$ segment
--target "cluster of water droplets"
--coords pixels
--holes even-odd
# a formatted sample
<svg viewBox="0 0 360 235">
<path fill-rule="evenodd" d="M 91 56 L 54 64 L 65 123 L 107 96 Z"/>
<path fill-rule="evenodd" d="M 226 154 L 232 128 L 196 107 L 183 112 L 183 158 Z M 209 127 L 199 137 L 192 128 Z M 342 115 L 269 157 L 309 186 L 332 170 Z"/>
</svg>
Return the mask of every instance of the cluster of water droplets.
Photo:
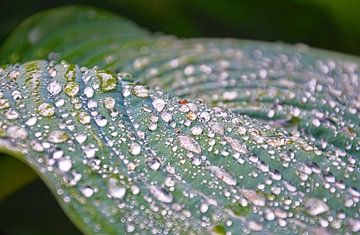
<svg viewBox="0 0 360 235">
<path fill-rule="evenodd" d="M 257 232 L 296 233 L 358 232 L 360 228 L 359 211 L 360 192 L 357 187 L 359 176 L 359 162 L 349 149 L 316 146 L 318 140 L 302 139 L 300 134 L 289 132 L 235 113 L 223 107 L 208 107 L 201 99 L 173 98 L 158 90 L 152 90 L 142 85 L 125 81 L 130 77 L 125 73 L 116 74 L 97 68 L 89 69 L 65 63 L 37 61 L 1 69 L 0 122 L 1 145 L 5 148 L 14 147 L 25 156 L 25 160 L 38 169 L 54 187 L 66 210 L 78 215 L 93 233 L 147 232 L 156 234 L 179 233 L 186 231 L 197 233 L 201 231 L 213 233 L 232 234 Z M 197 71 L 203 75 L 197 75 L 197 82 L 210 80 L 211 86 L 223 88 L 227 84 L 237 85 L 226 74 L 233 64 L 219 60 L 220 74 L 212 75 L 219 67 L 203 64 L 186 66 L 180 75 L 174 70 L 174 78 L 187 78 L 171 84 L 181 93 L 180 86 L 184 86 L 186 94 L 196 94 L 197 84 L 191 85 Z M 145 68 L 151 60 L 144 57 L 135 61 L 130 65 L 139 70 Z M 262 69 L 253 79 L 266 79 L 273 71 Z M 234 100 L 240 93 L 236 89 L 223 94 L 227 100 Z M 291 105 L 291 113 L 301 117 L 304 111 Z M 318 118 L 310 122 L 316 127 L 322 125 L 322 115 L 316 114 Z M 228 49 L 229 56 L 243 58 L 241 52 Z M 175 59 L 170 62 L 170 67 L 178 68 L 182 62 Z M 275 118 L 277 110 L 267 112 L 267 118 Z M 239 76 L 239 85 L 247 84 L 246 79 Z M 353 140 L 357 141 L 357 129 L 353 127 Z M 149 76 L 157 76 L 160 72 L 153 69 Z M 210 102 L 206 92 L 202 98 Z M 261 52 L 255 51 L 253 55 L 259 57 Z M 212 98 L 217 95 L 212 91 Z"/>
</svg>

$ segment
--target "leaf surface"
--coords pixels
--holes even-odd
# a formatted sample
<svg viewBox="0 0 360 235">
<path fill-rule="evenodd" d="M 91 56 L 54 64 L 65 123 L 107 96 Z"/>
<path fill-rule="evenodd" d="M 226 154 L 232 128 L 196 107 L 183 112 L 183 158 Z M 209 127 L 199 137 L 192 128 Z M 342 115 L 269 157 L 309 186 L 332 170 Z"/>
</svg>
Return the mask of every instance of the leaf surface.
<svg viewBox="0 0 360 235">
<path fill-rule="evenodd" d="M 42 23 L 33 18 L 11 37 L 2 49 L 2 57 L 24 61 L 33 58 L 65 60 L 70 62 L 33 61 L 22 64 L 5 66 L 1 71 L 1 96 L 0 104 L 2 143 L 2 152 L 15 153 L 35 169 L 53 192 L 68 215 L 87 234 L 120 234 L 124 232 L 167 233 L 258 233 L 290 234 L 307 232 L 312 233 L 342 233 L 359 231 L 359 137 L 359 58 L 297 46 L 260 42 L 212 39 L 179 39 L 163 36 L 150 36 L 129 23 L 123 27 L 129 30 L 130 40 L 120 31 L 114 30 L 114 37 L 102 31 L 102 21 L 87 22 L 95 27 L 73 34 L 73 30 L 77 31 L 77 20 L 65 24 L 63 33 L 40 36 L 34 44 L 21 46 L 19 51 L 8 43 Z M 120 20 L 104 29 L 112 30 L 122 24 Z"/>
</svg>

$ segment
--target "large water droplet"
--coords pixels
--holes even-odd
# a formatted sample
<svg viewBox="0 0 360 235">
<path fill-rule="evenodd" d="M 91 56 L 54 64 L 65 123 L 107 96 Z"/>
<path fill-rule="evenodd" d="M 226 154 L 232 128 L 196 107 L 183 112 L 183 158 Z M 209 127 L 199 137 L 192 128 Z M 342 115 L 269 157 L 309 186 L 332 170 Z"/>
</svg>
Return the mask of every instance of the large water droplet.
<svg viewBox="0 0 360 235">
<path fill-rule="evenodd" d="M 155 186 L 150 186 L 150 192 L 158 201 L 166 203 L 171 203 L 173 201 L 173 197 L 171 193 L 167 192 L 165 189 Z"/>
<path fill-rule="evenodd" d="M 192 138 L 188 136 L 178 136 L 177 139 L 180 145 L 180 146 L 189 151 L 199 154 L 201 153 L 201 149 L 199 144 Z"/>
<path fill-rule="evenodd" d="M 211 166 L 207 168 L 214 174 L 214 175 L 225 183 L 229 185 L 235 185 L 237 184 L 237 180 L 232 176 L 224 169 L 217 166 Z"/>
<path fill-rule="evenodd" d="M 245 154 L 247 153 L 247 149 L 245 145 L 244 145 L 238 140 L 230 137 L 226 137 L 223 139 L 225 139 L 234 151 Z"/>
<path fill-rule="evenodd" d="M 40 104 L 37 110 L 40 115 L 46 117 L 50 117 L 54 115 L 55 113 L 55 109 L 52 104 L 47 103 L 43 103 L 41 104 Z"/>
<path fill-rule="evenodd" d="M 50 132 L 48 137 L 48 141 L 54 143 L 61 143 L 67 141 L 69 138 L 68 134 L 66 132 L 59 130 L 55 130 Z"/>
<path fill-rule="evenodd" d="M 126 188 L 122 185 L 115 179 L 114 178 L 110 178 L 108 182 L 108 191 L 111 196 L 111 197 L 119 199 L 121 199 L 125 196 L 126 192 Z"/>
<path fill-rule="evenodd" d="M 324 201 L 317 198 L 309 198 L 305 201 L 304 206 L 305 210 L 306 208 L 307 213 L 313 216 L 316 216 L 324 213 L 330 210 L 328 206 Z"/>
</svg>

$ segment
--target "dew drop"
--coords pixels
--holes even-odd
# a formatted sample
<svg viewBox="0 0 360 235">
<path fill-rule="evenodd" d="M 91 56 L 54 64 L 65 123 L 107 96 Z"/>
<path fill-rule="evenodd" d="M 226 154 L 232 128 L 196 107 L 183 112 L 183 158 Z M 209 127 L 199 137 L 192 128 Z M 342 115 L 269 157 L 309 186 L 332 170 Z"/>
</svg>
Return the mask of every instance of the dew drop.
<svg viewBox="0 0 360 235">
<path fill-rule="evenodd" d="M 0 99 L 0 111 L 2 109 L 6 109 L 10 107 L 9 102 L 7 99 Z"/>
<path fill-rule="evenodd" d="M 71 97 L 73 97 L 78 93 L 80 89 L 78 84 L 75 82 L 67 82 L 64 89 L 65 94 Z"/>
<path fill-rule="evenodd" d="M 62 143 L 68 140 L 69 138 L 68 134 L 66 132 L 59 130 L 55 130 L 50 132 L 48 137 L 48 141 L 54 143 Z"/>
<path fill-rule="evenodd" d="M 237 152 L 245 154 L 248 152 L 246 146 L 244 145 L 238 140 L 231 137 L 226 137 L 224 138 L 231 147 L 231 148 Z"/>
<path fill-rule="evenodd" d="M 324 201 L 317 198 L 309 198 L 305 201 L 304 206 L 305 210 L 306 208 L 307 213 L 313 216 L 316 216 L 324 213 L 330 210 L 328 206 Z"/>
<path fill-rule="evenodd" d="M 240 189 L 239 191 L 245 198 L 251 202 L 256 206 L 265 206 L 266 204 L 266 199 L 264 195 L 253 190 L 247 189 Z"/>
<path fill-rule="evenodd" d="M 124 186 L 120 185 L 118 181 L 116 179 L 112 178 L 110 178 L 108 184 L 108 191 L 111 197 L 119 199 L 121 199 L 125 196 L 126 192 L 126 188 Z"/>
<path fill-rule="evenodd" d="M 202 134 L 203 130 L 200 126 L 195 126 L 191 128 L 191 132 L 193 136 L 194 134 L 196 136 Z"/>
<path fill-rule="evenodd" d="M 159 159 L 155 157 L 151 158 L 150 157 L 147 161 L 147 164 L 149 168 L 155 171 L 159 170 L 162 164 L 161 163 Z"/>
<path fill-rule="evenodd" d="M 214 174 L 214 175 L 225 183 L 233 186 L 237 184 L 237 180 L 232 176 L 224 169 L 217 166 L 211 166 L 207 168 Z"/>
<path fill-rule="evenodd" d="M 9 120 L 15 120 L 19 118 L 19 116 L 18 112 L 14 111 L 16 110 L 8 109 L 5 114 L 5 117 Z"/>
<path fill-rule="evenodd" d="M 34 126 L 36 124 L 37 120 L 37 118 L 36 117 L 32 117 L 28 119 L 25 124 L 29 126 Z"/>
<path fill-rule="evenodd" d="M 51 95 L 55 95 L 59 94 L 62 90 L 62 88 L 60 84 L 57 81 L 53 81 L 51 82 L 47 85 L 47 89 Z"/>
<path fill-rule="evenodd" d="M 108 121 L 104 116 L 97 116 L 95 119 L 96 124 L 100 127 L 103 127 L 107 125 Z"/>
<path fill-rule="evenodd" d="M 114 108 L 115 104 L 115 100 L 111 97 L 106 97 L 104 100 L 104 106 L 106 109 L 110 109 L 110 110 Z"/>
<path fill-rule="evenodd" d="M 141 146 L 137 143 L 131 143 L 129 149 L 131 154 L 134 155 L 139 155 L 141 151 Z"/>
<path fill-rule="evenodd" d="M 137 85 L 133 87 L 133 91 L 134 95 L 138 97 L 145 98 L 149 96 L 149 92 L 147 88 L 145 86 L 139 85 Z"/>
<path fill-rule="evenodd" d="M 167 123 L 171 121 L 172 119 L 172 114 L 168 112 L 162 112 L 161 115 L 162 120 Z"/>
<path fill-rule="evenodd" d="M 189 151 L 199 154 L 201 153 L 201 149 L 199 143 L 198 145 L 197 141 L 192 138 L 188 136 L 178 136 L 177 139 L 180 145 L 180 146 Z"/>
<path fill-rule="evenodd" d="M 19 126 L 10 126 L 7 130 L 7 134 L 10 138 L 17 139 L 22 139 L 22 140 L 26 139 L 27 135 L 27 131 L 23 128 Z"/>
<path fill-rule="evenodd" d="M 220 135 L 224 135 L 224 125 L 220 123 L 216 122 L 209 122 L 209 126 L 211 130 L 215 133 Z"/>
<path fill-rule="evenodd" d="M 117 84 L 117 79 L 114 75 L 109 72 L 102 71 L 98 71 L 100 72 L 97 72 L 97 77 L 99 78 L 100 82 L 100 87 L 103 92 L 107 92 L 115 89 Z"/>
<path fill-rule="evenodd" d="M 86 87 L 84 90 L 84 94 L 85 94 L 87 98 L 92 98 L 94 95 L 94 89 L 91 87 Z"/>
<path fill-rule="evenodd" d="M 165 189 L 155 186 L 150 186 L 150 192 L 158 201 L 166 203 L 171 203 L 173 201 L 173 197 L 171 193 L 167 192 Z"/>
<path fill-rule="evenodd" d="M 84 196 L 88 198 L 92 196 L 94 193 L 94 189 L 88 186 L 83 188 L 82 187 L 81 191 Z"/>
<path fill-rule="evenodd" d="M 160 112 L 164 109 L 165 105 L 165 101 L 162 99 L 157 98 L 153 100 L 152 104 L 156 111 L 157 110 L 159 112 Z"/>
<path fill-rule="evenodd" d="M 89 114 L 85 112 L 80 112 L 78 115 L 78 121 L 83 124 L 89 124 L 91 120 L 91 118 Z"/>
<path fill-rule="evenodd" d="M 60 159 L 58 163 L 58 167 L 60 171 L 64 172 L 68 172 L 72 167 L 72 161 L 68 158 L 70 157 L 66 157 L 61 159 Z"/>
<path fill-rule="evenodd" d="M 43 103 L 41 104 L 40 104 L 37 110 L 40 115 L 46 117 L 50 117 L 54 115 L 55 113 L 55 109 L 51 104 L 47 103 Z"/>
</svg>

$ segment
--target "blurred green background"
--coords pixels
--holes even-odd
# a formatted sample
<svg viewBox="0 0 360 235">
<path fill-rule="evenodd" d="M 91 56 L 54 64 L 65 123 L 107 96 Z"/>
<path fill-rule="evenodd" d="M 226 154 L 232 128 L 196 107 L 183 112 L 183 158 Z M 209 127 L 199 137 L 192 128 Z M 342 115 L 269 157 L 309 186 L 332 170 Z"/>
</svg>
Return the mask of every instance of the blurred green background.
<svg viewBox="0 0 360 235">
<path fill-rule="evenodd" d="M 0 9 L 0 42 L 4 39 L 23 19 L 41 10 L 62 5 L 78 3 L 98 6 L 125 16 L 142 26 L 155 32 L 159 31 L 169 34 L 173 34 L 183 37 L 230 37 L 271 41 L 281 41 L 289 43 L 303 43 L 316 47 L 360 55 L 360 0 L 220 0 L 104 0 L 100 1 L 90 0 L 11 0 L 2 0 Z"/>
<path fill-rule="evenodd" d="M 304 43 L 314 47 L 338 51 L 356 55 L 360 55 L 360 0 L 200 0 L 104 0 L 100 1 L 90 0 L 0 0 L 0 45 L 12 31 L 18 25 L 26 18 L 39 11 L 59 6 L 71 4 L 83 4 L 97 6 L 119 14 L 154 32 L 160 32 L 176 35 L 180 37 L 228 37 L 272 41 L 280 41 L 288 43 Z M 43 234 L 81 234 L 68 220 L 45 185 L 40 180 L 36 180 L 0 202 L 0 235 Z M 27 169 L 8 182 L 16 187 L 15 181 L 18 185 L 25 184 L 24 179 L 35 179 L 34 173 L 16 160 L 5 157 L 0 157 L 0 163 L 7 161 L 11 169 L 20 168 Z M 2 171 L 0 166 L 0 181 Z"/>
</svg>

